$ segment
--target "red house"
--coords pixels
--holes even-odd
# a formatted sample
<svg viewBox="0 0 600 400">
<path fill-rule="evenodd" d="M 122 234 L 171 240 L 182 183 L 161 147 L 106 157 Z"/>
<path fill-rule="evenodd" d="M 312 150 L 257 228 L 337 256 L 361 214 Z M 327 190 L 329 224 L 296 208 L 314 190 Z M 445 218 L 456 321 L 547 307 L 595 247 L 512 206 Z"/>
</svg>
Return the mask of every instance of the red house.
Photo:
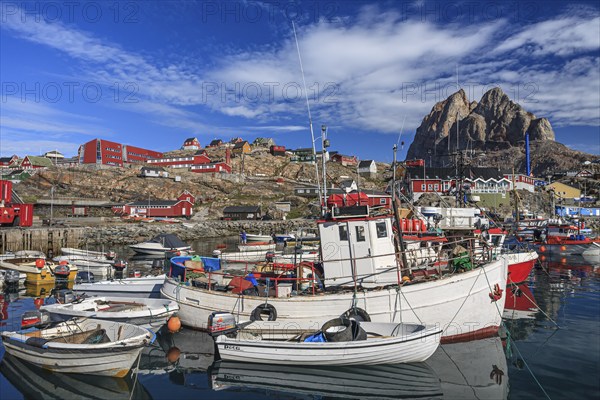
<svg viewBox="0 0 600 400">
<path fill-rule="evenodd" d="M 285 146 L 282 146 L 272 145 L 269 150 L 271 155 L 276 156 L 285 156 L 286 149 Z"/>
<path fill-rule="evenodd" d="M 192 138 L 188 138 L 185 140 L 183 145 L 181 149 L 184 150 L 199 150 L 201 147 L 200 143 L 197 138 L 193 137 Z"/>
<path fill-rule="evenodd" d="M 227 173 L 231 173 L 232 170 L 230 165 L 224 162 L 216 162 L 212 163 L 198 165 L 192 165 L 189 170 L 196 173 L 210 173 L 214 172 Z"/>
<path fill-rule="evenodd" d="M 357 165 L 358 161 L 356 157 L 354 156 L 345 155 L 337 153 L 331 157 L 331 161 L 342 164 L 344 166 L 352 166 Z"/>
<path fill-rule="evenodd" d="M 0 157 L 0 168 L 10 166 L 10 164 L 17 161 L 18 160 L 18 156 L 16 155 L 14 155 L 10 157 Z"/>
<path fill-rule="evenodd" d="M 192 216 L 193 210 L 193 206 L 195 202 L 195 197 L 185 190 L 176 200 L 169 200 L 139 201 L 127 203 L 120 206 L 116 206 L 112 208 L 114 213 L 124 215 L 137 215 L 149 217 L 188 217 Z"/>
<path fill-rule="evenodd" d="M 123 166 L 124 162 L 134 163 L 138 162 L 143 163 L 150 159 L 162 157 L 162 153 L 133 146 L 126 145 L 101 139 L 94 139 L 80 146 L 79 151 L 79 160 L 80 164 L 93 164 L 119 166 Z"/>
</svg>

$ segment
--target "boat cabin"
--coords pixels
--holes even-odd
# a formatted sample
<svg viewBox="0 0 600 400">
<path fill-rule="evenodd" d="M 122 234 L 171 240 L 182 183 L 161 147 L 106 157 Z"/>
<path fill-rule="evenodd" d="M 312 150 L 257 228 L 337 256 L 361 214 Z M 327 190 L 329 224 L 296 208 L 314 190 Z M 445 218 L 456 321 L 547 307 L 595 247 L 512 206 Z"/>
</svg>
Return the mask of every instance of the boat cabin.
<svg viewBox="0 0 600 400">
<path fill-rule="evenodd" d="M 353 287 L 355 281 L 359 286 L 368 287 L 374 287 L 397 283 L 398 278 L 392 227 L 392 220 L 391 216 L 369 217 L 368 206 L 342 207 L 332 209 L 331 217 L 318 223 L 321 242 L 321 250 L 323 267 L 325 278 L 324 282 L 326 287 L 345 286 Z"/>
</svg>

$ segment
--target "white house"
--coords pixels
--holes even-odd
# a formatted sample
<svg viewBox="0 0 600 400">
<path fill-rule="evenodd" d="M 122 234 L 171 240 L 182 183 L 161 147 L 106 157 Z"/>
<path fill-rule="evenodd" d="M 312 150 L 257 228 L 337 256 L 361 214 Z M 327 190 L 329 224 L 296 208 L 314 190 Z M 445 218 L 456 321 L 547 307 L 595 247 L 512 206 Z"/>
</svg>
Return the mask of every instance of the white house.
<svg viewBox="0 0 600 400">
<path fill-rule="evenodd" d="M 377 168 L 376 164 L 374 160 L 365 160 L 360 162 L 358 166 L 358 173 L 363 176 L 373 177 L 377 172 Z"/>
<path fill-rule="evenodd" d="M 157 167 L 145 167 L 145 166 L 141 168 L 139 177 L 162 177 L 167 178 L 168 176 L 168 172 L 166 172 L 163 168 Z"/>
</svg>

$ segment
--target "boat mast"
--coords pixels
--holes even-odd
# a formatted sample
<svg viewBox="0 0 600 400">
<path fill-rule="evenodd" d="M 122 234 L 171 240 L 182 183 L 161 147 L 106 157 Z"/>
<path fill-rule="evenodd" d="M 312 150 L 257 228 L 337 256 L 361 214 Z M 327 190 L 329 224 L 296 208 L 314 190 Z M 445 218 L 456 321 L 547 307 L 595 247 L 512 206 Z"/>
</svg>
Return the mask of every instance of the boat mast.
<svg viewBox="0 0 600 400">
<path fill-rule="evenodd" d="M 398 234 L 397 234 L 395 242 L 395 250 L 397 253 L 400 252 L 401 258 L 402 263 L 401 268 L 408 268 L 403 237 L 403 233 L 400 221 L 398 210 L 399 205 L 397 200 L 396 187 L 397 150 L 397 143 L 393 147 L 393 162 L 392 166 L 393 170 L 392 187 L 392 205 L 394 212 L 394 217 Z M 400 276 L 398 282 L 400 285 Z M 411 273 L 410 268 L 408 273 Z"/>
<path fill-rule="evenodd" d="M 315 138 L 313 129 L 312 118 L 308 99 L 308 95 L 305 78 L 301 56 L 298 42 L 295 27 L 294 21 L 292 21 L 292 26 L 297 50 L 303 83 L 306 103 L 308 114 L 309 124 L 311 137 L 313 160 L 315 167 L 315 171 L 317 190 L 318 198 L 321 199 L 322 198 L 319 175 L 318 164 L 316 158 Z M 321 204 L 320 207 L 322 215 L 324 210 L 325 204 Z"/>
</svg>

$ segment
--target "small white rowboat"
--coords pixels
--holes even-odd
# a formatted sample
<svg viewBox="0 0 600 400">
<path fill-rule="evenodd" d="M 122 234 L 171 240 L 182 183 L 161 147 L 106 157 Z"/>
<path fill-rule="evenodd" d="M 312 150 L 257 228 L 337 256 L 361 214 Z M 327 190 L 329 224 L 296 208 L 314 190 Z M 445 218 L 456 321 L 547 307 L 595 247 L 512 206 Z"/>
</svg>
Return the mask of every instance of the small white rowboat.
<svg viewBox="0 0 600 400">
<path fill-rule="evenodd" d="M 176 302 L 164 299 L 135 298 L 117 297 L 104 297 L 98 297 L 86 298 L 82 300 L 64 304 L 53 304 L 40 307 L 40 311 L 49 313 L 52 321 L 57 322 L 67 320 L 74 317 L 82 317 L 99 319 L 132 324 L 156 331 L 166 324 L 169 318 L 179 310 L 178 304 Z"/>
<path fill-rule="evenodd" d="M 123 377 L 128 374 L 143 348 L 154 341 L 155 335 L 146 329 L 134 325 L 94 319 L 75 319 L 58 324 L 51 328 L 31 331 L 4 332 L 0 334 L 7 353 L 40 367 L 54 372 L 87 374 L 118 377 Z"/>
<path fill-rule="evenodd" d="M 214 336 L 222 329 L 229 333 L 236 332 L 235 336 L 220 334 L 215 339 L 221 360 L 287 365 L 328 365 L 332 366 L 392 364 L 425 361 L 435 352 L 440 343 L 442 330 L 438 327 L 413 324 L 359 322 L 340 318 L 327 322 L 317 334 L 305 332 L 297 334 L 286 340 L 277 339 L 272 335 L 277 329 L 280 333 L 282 326 L 274 327 L 275 322 L 255 321 L 241 328 L 232 328 L 228 318 L 223 312 L 212 316 L 211 332 Z M 313 339 L 320 335 L 325 336 L 328 341 L 304 341 Z M 283 327 L 287 334 L 298 333 Z"/>
</svg>

